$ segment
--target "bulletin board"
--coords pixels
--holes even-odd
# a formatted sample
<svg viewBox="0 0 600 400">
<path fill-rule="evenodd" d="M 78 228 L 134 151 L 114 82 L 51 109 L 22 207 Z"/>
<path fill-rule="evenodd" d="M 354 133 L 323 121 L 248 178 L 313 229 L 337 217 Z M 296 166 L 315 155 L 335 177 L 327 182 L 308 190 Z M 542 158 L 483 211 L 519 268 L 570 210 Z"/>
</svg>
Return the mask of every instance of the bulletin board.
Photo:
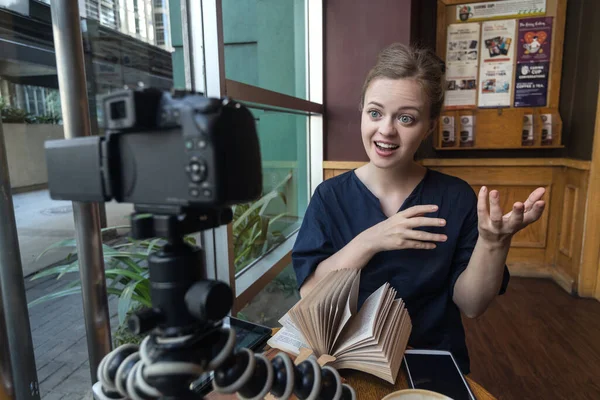
<svg viewBox="0 0 600 400">
<path fill-rule="evenodd" d="M 559 101 L 567 0 L 508 0 L 492 1 L 470 0 L 437 0 L 437 54 L 444 60 L 446 67 L 446 100 L 439 122 L 434 145 L 436 150 L 504 149 L 546 149 L 562 147 L 562 120 L 558 109 Z"/>
</svg>

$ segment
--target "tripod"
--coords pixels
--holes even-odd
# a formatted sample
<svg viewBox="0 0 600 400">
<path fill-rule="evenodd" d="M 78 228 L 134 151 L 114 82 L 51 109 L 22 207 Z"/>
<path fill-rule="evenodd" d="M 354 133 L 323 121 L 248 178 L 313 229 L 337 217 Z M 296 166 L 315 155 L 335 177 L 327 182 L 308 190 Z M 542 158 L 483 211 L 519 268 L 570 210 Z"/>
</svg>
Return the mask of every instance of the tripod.
<svg viewBox="0 0 600 400">
<path fill-rule="evenodd" d="M 98 368 L 98 382 L 92 387 L 96 400 L 115 399 L 197 399 L 202 397 L 190 389 L 192 383 L 204 373 L 214 371 L 213 389 L 221 393 L 237 393 L 240 399 L 263 399 L 269 392 L 277 398 L 287 399 L 293 394 L 300 399 L 356 399 L 355 391 L 349 386 L 341 383 L 340 374 L 330 366 L 320 367 L 314 356 L 295 366 L 285 353 L 279 353 L 272 361 L 245 348 L 235 351 L 235 331 L 222 327 L 222 319 L 230 312 L 233 302 L 233 293 L 226 283 L 207 279 L 202 249 L 185 243 L 183 235 L 229 223 L 232 219 L 231 209 L 227 208 L 201 213 L 191 210 L 160 210 L 156 214 L 137 206 L 131 217 L 132 236 L 137 239 L 156 237 L 166 238 L 167 244 L 149 256 L 148 261 L 151 288 L 152 308 L 137 313 L 128 320 L 128 328 L 137 335 L 149 333 L 140 345 L 122 345 L 104 357 Z"/>
</svg>

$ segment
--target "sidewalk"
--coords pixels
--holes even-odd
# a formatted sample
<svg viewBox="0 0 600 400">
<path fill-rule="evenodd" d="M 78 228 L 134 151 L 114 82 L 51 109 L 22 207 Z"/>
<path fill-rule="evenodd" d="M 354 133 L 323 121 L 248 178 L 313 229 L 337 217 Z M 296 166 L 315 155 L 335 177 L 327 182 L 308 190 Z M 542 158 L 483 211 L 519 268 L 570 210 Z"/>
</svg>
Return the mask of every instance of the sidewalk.
<svg viewBox="0 0 600 400">
<path fill-rule="evenodd" d="M 52 300 L 30 308 L 29 312 L 33 343 L 41 395 L 43 400 L 74 399 L 91 399 L 91 381 L 88 358 L 84 317 L 81 294 L 75 294 L 70 296 Z M 50 198 L 47 190 L 12 195 L 13 200 L 27 299 L 30 302 L 42 296 L 59 290 L 80 277 L 78 273 L 70 274 L 57 281 L 53 276 L 31 282 L 31 276 L 36 272 L 63 259 L 74 248 L 64 248 L 54 249 L 36 261 L 37 257 L 51 245 L 62 240 L 74 238 L 75 233 L 71 201 L 55 201 Z M 107 222 L 109 226 L 129 225 L 129 216 L 134 207 L 130 204 L 121 204 L 112 202 L 106 204 Z M 118 299 L 112 295 L 109 299 L 109 308 L 111 319 L 111 327 L 114 333 L 118 325 L 117 308 Z"/>
<path fill-rule="evenodd" d="M 24 276 L 30 275 L 45 267 L 63 259 L 73 249 L 58 249 L 47 254 L 37 262 L 36 259 L 48 246 L 61 240 L 74 238 L 75 232 L 71 201 L 57 201 L 50 198 L 47 190 L 42 190 L 13 195 L 13 200 Z M 122 204 L 111 202 L 106 204 L 107 226 L 129 225 L 129 216 L 133 209 L 132 204 Z"/>
</svg>

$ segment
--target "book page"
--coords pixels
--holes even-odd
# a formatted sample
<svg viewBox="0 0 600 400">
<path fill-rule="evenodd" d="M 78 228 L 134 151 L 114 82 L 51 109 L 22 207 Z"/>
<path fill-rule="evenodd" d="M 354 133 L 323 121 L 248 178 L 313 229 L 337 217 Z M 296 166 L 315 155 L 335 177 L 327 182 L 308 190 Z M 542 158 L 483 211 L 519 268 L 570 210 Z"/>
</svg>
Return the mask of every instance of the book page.
<svg viewBox="0 0 600 400">
<path fill-rule="evenodd" d="M 352 358 L 356 357 L 367 356 L 368 359 L 383 359 L 383 361 L 389 361 L 384 351 L 388 347 L 387 344 L 391 336 L 397 337 L 398 332 L 394 332 L 394 326 L 399 318 L 399 305 L 397 302 L 393 302 L 388 313 L 384 316 L 386 317 L 382 327 L 380 336 L 377 341 L 373 341 L 371 344 L 357 348 L 352 348 L 343 352 L 336 356 L 338 360 L 343 361 L 348 357 Z"/>
<path fill-rule="evenodd" d="M 294 323 L 289 315 L 289 313 L 287 313 L 281 317 L 278 321 L 289 333 L 295 336 L 300 340 L 306 343 L 306 338 L 305 340 L 300 330 Z"/>
<path fill-rule="evenodd" d="M 303 298 L 288 312 L 292 320 L 302 333 L 313 352 L 318 347 L 319 341 L 317 333 L 320 328 L 320 319 L 318 315 L 319 309 L 319 303 L 321 303 L 329 292 L 330 287 L 335 283 L 335 280 L 325 278 L 320 280 L 308 296 Z"/>
<path fill-rule="evenodd" d="M 297 356 L 300 352 L 300 348 L 311 348 L 308 344 L 304 342 L 303 338 L 295 335 L 290 331 L 285 328 L 281 328 L 276 334 L 267 341 L 267 344 L 272 347 Z"/>
<path fill-rule="evenodd" d="M 348 277 L 347 270 L 339 270 L 339 279 L 335 279 L 335 283 L 331 288 L 325 299 L 321 319 L 321 323 L 322 329 L 319 333 L 323 347 L 319 349 L 319 354 L 328 354 L 329 349 L 328 344 L 332 329 L 333 319 L 335 311 L 333 305 L 337 303 L 340 292 L 344 285 Z"/>
<path fill-rule="evenodd" d="M 325 337 L 327 351 L 328 355 L 332 348 L 333 339 L 338 330 L 338 326 L 340 322 L 343 304 L 347 300 L 354 278 L 358 272 L 353 270 L 344 270 L 344 275 L 341 279 L 332 296 L 328 316 L 328 320 L 326 332 L 326 339 Z"/>
<path fill-rule="evenodd" d="M 390 314 L 396 291 L 392 288 L 388 286 L 383 302 L 375 318 L 374 325 L 375 329 L 373 335 L 363 340 L 358 341 L 351 345 L 340 351 L 336 352 L 336 358 L 348 353 L 354 354 L 359 350 L 366 348 L 368 348 L 372 350 L 374 345 L 379 345 L 382 341 L 382 333 L 385 332 L 384 327 Z"/>
<path fill-rule="evenodd" d="M 338 306 L 341 308 L 341 302 L 345 302 L 343 311 L 340 320 L 339 325 L 333 341 L 332 348 L 335 348 L 336 344 L 338 341 L 341 333 L 348 322 L 353 315 L 356 315 L 357 309 L 358 295 L 360 283 L 360 273 L 357 273 L 354 279 L 347 297 L 340 297 L 340 302 Z"/>
<path fill-rule="evenodd" d="M 390 283 L 385 283 L 366 300 L 358 313 L 351 320 L 343 330 L 334 348 L 334 357 L 338 351 L 342 351 L 351 346 L 374 335 L 376 318 L 381 307 Z"/>
</svg>

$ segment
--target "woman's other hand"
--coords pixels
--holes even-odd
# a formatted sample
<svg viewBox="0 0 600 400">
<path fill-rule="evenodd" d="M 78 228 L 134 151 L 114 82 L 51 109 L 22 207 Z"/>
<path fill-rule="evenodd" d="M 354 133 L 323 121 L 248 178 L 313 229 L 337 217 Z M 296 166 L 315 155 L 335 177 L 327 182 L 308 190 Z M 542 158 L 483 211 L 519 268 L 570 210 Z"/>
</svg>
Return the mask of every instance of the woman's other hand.
<svg viewBox="0 0 600 400">
<path fill-rule="evenodd" d="M 368 242 L 373 248 L 373 254 L 382 251 L 405 249 L 434 249 L 436 246 L 434 242 L 443 242 L 447 240 L 447 236 L 442 234 L 436 234 L 414 229 L 420 227 L 434 226 L 436 227 L 445 226 L 446 222 L 444 219 L 436 218 L 424 217 L 425 214 L 437 211 L 438 207 L 434 205 L 417 205 L 409 208 L 394 215 L 365 231 L 364 240 Z"/>
<path fill-rule="evenodd" d="M 541 199 L 545 192 L 544 188 L 540 187 L 533 191 L 524 203 L 520 202 L 514 203 L 512 210 L 504 215 L 500 205 L 500 199 L 499 192 L 495 190 L 488 192 L 488 188 L 484 186 L 479 191 L 477 210 L 478 214 L 478 225 L 480 238 L 490 245 L 497 245 L 504 246 L 509 244 L 513 235 L 530 224 L 538 220 L 541 216 L 545 207 L 545 202 Z"/>
</svg>

